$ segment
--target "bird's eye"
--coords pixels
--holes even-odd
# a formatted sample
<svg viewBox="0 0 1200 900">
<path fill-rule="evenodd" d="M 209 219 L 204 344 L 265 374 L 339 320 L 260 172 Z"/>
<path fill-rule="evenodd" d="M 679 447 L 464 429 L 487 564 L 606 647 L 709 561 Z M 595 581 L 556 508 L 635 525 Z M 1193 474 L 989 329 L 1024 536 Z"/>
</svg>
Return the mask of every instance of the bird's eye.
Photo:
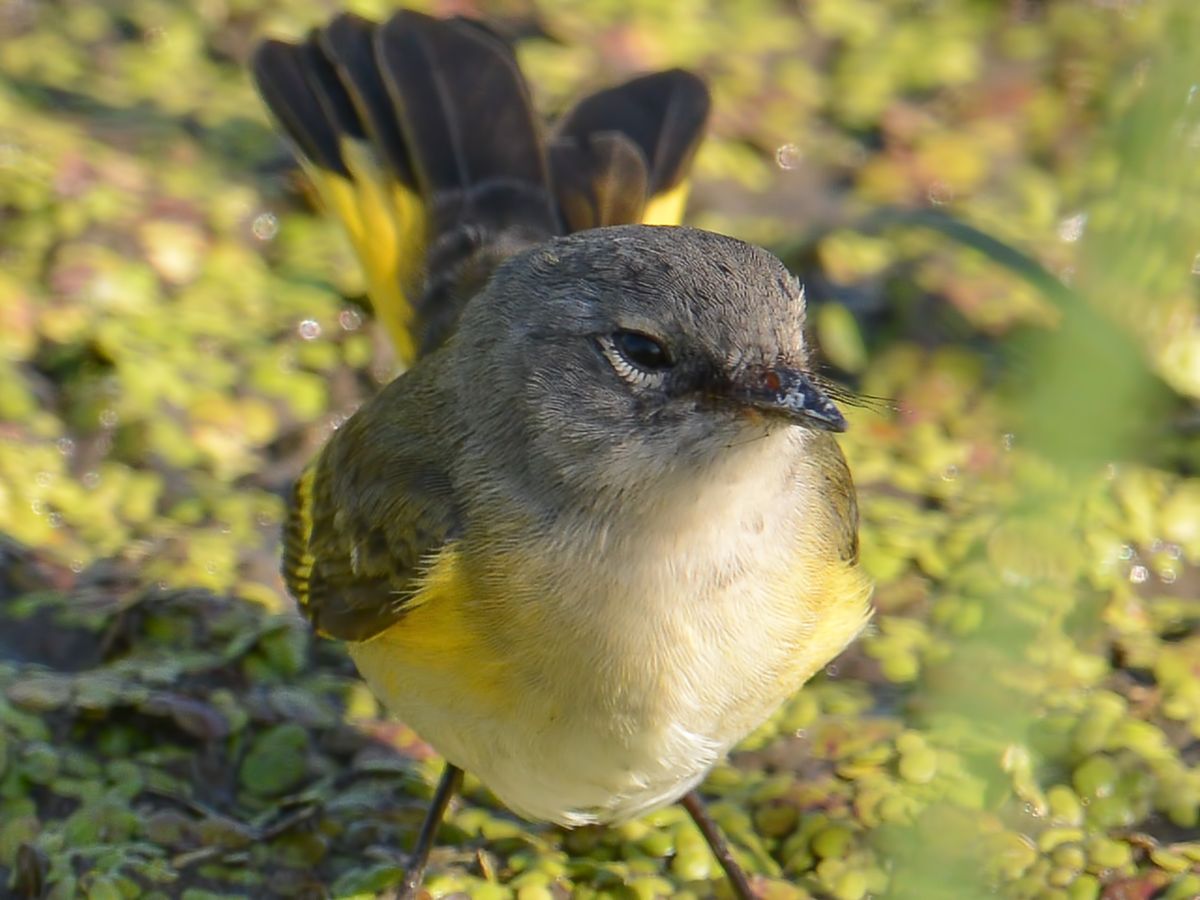
<svg viewBox="0 0 1200 900">
<path fill-rule="evenodd" d="M 625 381 L 636 387 L 649 388 L 661 387 L 666 381 L 666 371 L 674 365 L 674 361 L 663 345 L 657 340 L 639 332 L 621 330 L 597 338 L 599 348 L 616 373 Z"/>
<path fill-rule="evenodd" d="M 657 340 L 642 333 L 631 331 L 617 331 L 612 336 L 612 343 L 622 356 L 631 363 L 648 372 L 658 372 L 669 368 L 674 364 L 665 347 Z"/>
</svg>

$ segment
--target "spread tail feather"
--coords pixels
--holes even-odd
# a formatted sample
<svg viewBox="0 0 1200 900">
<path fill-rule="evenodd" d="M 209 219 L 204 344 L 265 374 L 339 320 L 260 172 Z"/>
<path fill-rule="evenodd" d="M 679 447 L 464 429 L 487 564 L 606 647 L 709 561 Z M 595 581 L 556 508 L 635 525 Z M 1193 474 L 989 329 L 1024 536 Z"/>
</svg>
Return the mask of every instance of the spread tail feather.
<svg viewBox="0 0 1200 900">
<path fill-rule="evenodd" d="M 544 191 L 548 185 L 543 146 L 527 88 L 508 44 L 480 25 L 463 19 L 440 20 L 408 10 L 399 12 L 379 28 L 375 54 L 400 117 L 417 165 L 417 177 L 426 198 L 468 191 L 493 179 Z"/>
<path fill-rule="evenodd" d="M 345 99 L 351 102 L 344 108 L 353 110 L 356 115 L 347 117 L 352 121 L 360 121 L 364 127 L 364 136 L 368 136 L 402 184 L 414 189 L 416 178 L 398 116 L 392 107 L 386 84 L 374 58 L 375 23 L 353 14 L 345 13 L 334 18 L 329 25 L 317 33 L 317 41 L 335 68 L 340 82 L 346 90 Z"/>
<path fill-rule="evenodd" d="M 564 218 L 576 229 L 641 221 L 647 224 L 679 224 L 687 192 L 686 175 L 702 139 L 710 108 L 710 95 L 703 81 L 691 72 L 675 69 L 642 76 L 584 98 L 557 123 L 550 145 L 551 168 Z M 635 153 L 640 158 L 642 174 L 630 156 Z"/>
</svg>

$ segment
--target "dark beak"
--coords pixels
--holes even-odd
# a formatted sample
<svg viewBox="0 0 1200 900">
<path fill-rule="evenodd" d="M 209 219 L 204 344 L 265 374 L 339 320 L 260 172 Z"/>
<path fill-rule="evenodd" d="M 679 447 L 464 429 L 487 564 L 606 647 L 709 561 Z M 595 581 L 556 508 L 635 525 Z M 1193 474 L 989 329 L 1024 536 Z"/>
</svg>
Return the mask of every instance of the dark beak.
<svg viewBox="0 0 1200 900">
<path fill-rule="evenodd" d="M 769 369 L 745 372 L 732 386 L 732 398 L 750 408 L 768 414 L 786 418 L 798 424 L 834 432 L 844 432 L 848 426 L 845 418 L 834 403 L 816 384 L 810 375 L 800 370 L 783 367 L 774 367 Z"/>
</svg>

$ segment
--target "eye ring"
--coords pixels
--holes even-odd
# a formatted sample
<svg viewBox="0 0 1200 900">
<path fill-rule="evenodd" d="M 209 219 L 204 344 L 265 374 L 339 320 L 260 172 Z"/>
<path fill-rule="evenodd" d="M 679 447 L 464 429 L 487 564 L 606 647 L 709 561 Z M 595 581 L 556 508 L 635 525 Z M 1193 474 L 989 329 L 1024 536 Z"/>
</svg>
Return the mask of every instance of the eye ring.
<svg viewBox="0 0 1200 900">
<path fill-rule="evenodd" d="M 612 334 L 599 336 L 597 340 L 601 352 L 620 378 L 630 384 L 641 387 L 659 387 L 665 382 L 666 372 L 675 363 L 658 340 L 638 332 L 628 331 L 617 331 Z"/>
</svg>

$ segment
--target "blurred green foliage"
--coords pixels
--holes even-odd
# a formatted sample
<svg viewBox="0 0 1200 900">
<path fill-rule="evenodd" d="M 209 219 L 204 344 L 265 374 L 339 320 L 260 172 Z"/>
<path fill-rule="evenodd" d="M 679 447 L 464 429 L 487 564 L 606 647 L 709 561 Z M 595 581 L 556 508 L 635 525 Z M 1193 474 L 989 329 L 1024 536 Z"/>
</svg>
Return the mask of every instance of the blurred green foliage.
<svg viewBox="0 0 1200 900">
<path fill-rule="evenodd" d="M 1200 896 L 1200 451 L 1195 403 L 1200 396 L 1200 92 L 1195 67 L 1200 11 L 1191 0 L 844 0 L 640 3 L 425 3 L 427 10 L 484 14 L 514 34 L 540 106 L 553 113 L 582 92 L 637 71 L 680 64 L 704 72 L 715 92 L 712 136 L 698 157 L 691 221 L 774 246 L 808 284 L 814 331 L 831 369 L 892 404 L 855 411 L 844 443 L 862 493 L 864 564 L 878 582 L 873 630 L 709 778 L 714 812 L 770 898 L 1180 898 Z M 343 8 L 382 18 L 391 3 L 320 0 L 9 0 L 0 4 L 0 530 L 13 540 L 0 546 L 0 893 L 51 897 L 369 896 L 397 884 L 434 765 L 424 744 L 381 715 L 338 648 L 314 641 L 292 614 L 276 572 L 283 491 L 326 434 L 394 371 L 343 235 L 313 208 L 248 83 L 244 59 L 260 35 L 296 36 Z M 517 822 L 473 784 L 444 831 L 429 889 L 487 898 L 708 896 L 725 890 L 698 834 L 677 808 L 614 829 L 567 832 Z"/>
</svg>

